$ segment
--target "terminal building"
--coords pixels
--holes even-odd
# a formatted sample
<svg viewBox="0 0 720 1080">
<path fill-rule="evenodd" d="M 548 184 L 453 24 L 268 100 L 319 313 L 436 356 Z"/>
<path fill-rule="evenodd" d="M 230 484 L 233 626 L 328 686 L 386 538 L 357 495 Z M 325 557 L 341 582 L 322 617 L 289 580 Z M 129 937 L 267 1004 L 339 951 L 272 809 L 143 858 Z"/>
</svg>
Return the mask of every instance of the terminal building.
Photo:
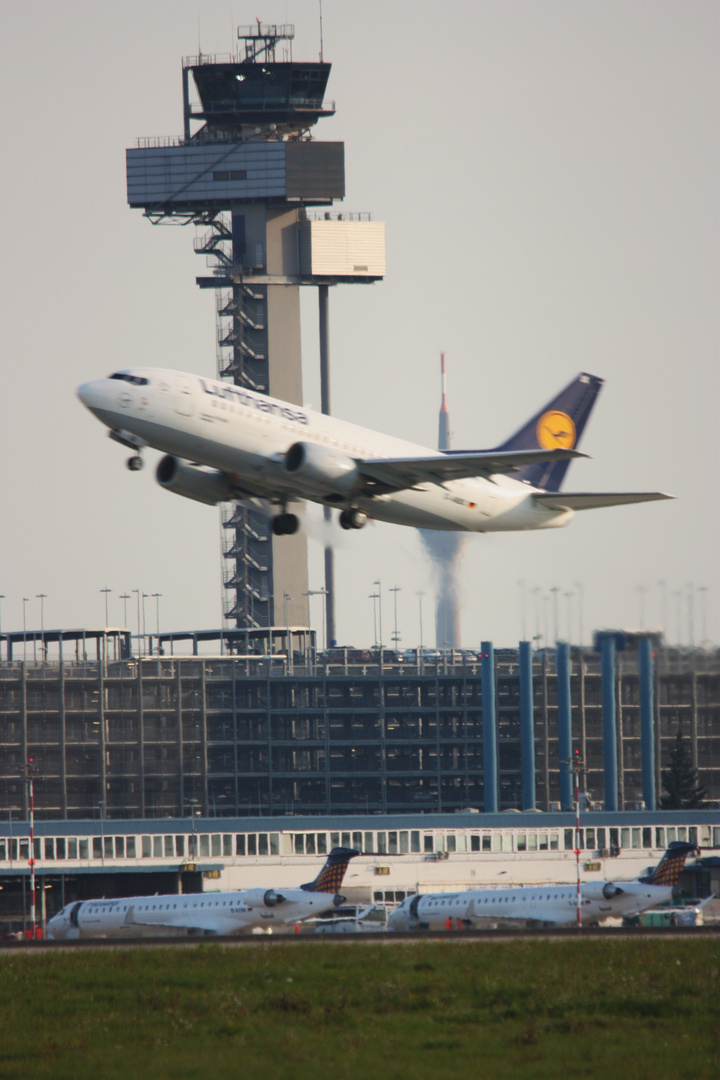
<svg viewBox="0 0 720 1080">
<path fill-rule="evenodd" d="M 354 650 L 317 654 L 311 629 L 278 627 L 163 634 L 140 643 L 125 629 L 2 633 L 0 640 L 0 918 L 15 927 L 26 910 L 31 849 L 46 917 L 74 898 L 299 884 L 334 843 L 352 846 L 364 853 L 350 868 L 343 892 L 360 902 L 396 903 L 414 889 L 469 887 L 474 883 L 574 880 L 574 778 L 566 763 L 580 751 L 583 876 L 631 878 L 656 861 L 672 839 L 688 839 L 707 850 L 688 870 L 699 896 L 713 890 L 720 834 L 720 655 L 667 648 L 656 635 L 600 634 L 593 650 L 563 646 L 532 654 L 528 644 L 497 651 L 487 642 L 476 659 L 450 650 L 429 662 L 404 663 L 392 653 L 358 659 Z M 708 797 L 698 810 L 661 810 L 661 776 L 679 729 Z M 33 770 L 32 814 L 27 772 Z"/>
</svg>

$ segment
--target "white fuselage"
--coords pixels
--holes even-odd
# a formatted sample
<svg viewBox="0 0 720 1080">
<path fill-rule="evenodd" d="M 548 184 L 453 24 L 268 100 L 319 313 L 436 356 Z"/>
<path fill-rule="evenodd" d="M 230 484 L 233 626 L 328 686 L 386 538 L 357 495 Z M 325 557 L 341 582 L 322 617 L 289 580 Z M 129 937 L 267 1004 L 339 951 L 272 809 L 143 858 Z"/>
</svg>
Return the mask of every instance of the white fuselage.
<svg viewBox="0 0 720 1080">
<path fill-rule="evenodd" d="M 439 452 L 225 383 L 170 370 L 137 368 L 129 372 L 138 382 L 104 379 L 85 384 L 78 391 L 81 400 L 108 428 L 173 456 L 210 467 L 228 475 L 239 488 L 269 499 L 303 499 L 325 502 L 316 485 L 282 468 L 287 449 L 299 441 L 356 460 L 442 456 Z M 349 503 L 376 519 L 415 527 L 477 532 L 519 530 L 563 526 L 574 516 L 572 510 L 553 510 L 534 501 L 535 488 L 500 474 L 489 479 L 477 478 L 422 484 L 385 494 L 347 498 Z"/>
<path fill-rule="evenodd" d="M 335 896 L 331 893 L 313 892 L 296 889 L 283 891 L 280 899 L 271 905 L 263 904 L 260 896 L 249 897 L 247 892 L 233 892 L 212 894 L 162 895 L 116 899 L 100 899 L 68 904 L 47 923 L 47 937 L 52 940 L 68 940 L 90 937 L 118 937 L 155 936 L 171 934 L 205 934 L 232 935 L 258 928 L 266 930 L 296 923 L 311 916 L 316 916 L 336 906 Z M 257 895 L 263 890 L 252 890 Z"/>
<path fill-rule="evenodd" d="M 388 924 L 390 930 L 407 930 L 423 928 L 438 930 L 446 928 L 448 919 L 452 920 L 453 927 L 512 926 L 533 926 L 544 925 L 571 926 L 577 924 L 578 899 L 576 886 L 567 884 L 505 889 L 470 890 L 461 892 L 429 894 L 408 898 L 390 914 Z M 632 915 L 670 900 L 673 894 L 673 888 L 636 882 L 622 882 L 616 895 L 607 899 L 602 893 L 603 882 L 581 886 L 580 908 L 582 924 L 587 924 Z"/>
</svg>

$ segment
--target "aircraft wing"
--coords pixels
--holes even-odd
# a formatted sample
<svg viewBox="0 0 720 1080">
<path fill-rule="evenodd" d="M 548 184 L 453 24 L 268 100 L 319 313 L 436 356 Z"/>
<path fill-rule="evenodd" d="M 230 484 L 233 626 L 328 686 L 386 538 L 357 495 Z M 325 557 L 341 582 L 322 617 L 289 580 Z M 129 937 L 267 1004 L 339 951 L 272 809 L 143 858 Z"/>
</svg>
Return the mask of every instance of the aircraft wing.
<svg viewBox="0 0 720 1080">
<path fill-rule="evenodd" d="M 541 462 L 549 462 L 587 456 L 575 450 L 557 448 L 548 450 L 487 451 L 443 453 L 427 457 L 371 459 L 358 460 L 357 465 L 360 472 L 371 480 L 377 481 L 390 490 L 409 488 L 424 483 L 440 484 L 454 480 L 505 473 L 511 473 L 525 466 Z"/>
<path fill-rule="evenodd" d="M 532 495 L 536 502 L 555 510 L 581 510 L 657 500 L 671 499 L 675 497 L 666 493 L 656 492 L 626 493 L 581 493 L 547 492 Z"/>
</svg>

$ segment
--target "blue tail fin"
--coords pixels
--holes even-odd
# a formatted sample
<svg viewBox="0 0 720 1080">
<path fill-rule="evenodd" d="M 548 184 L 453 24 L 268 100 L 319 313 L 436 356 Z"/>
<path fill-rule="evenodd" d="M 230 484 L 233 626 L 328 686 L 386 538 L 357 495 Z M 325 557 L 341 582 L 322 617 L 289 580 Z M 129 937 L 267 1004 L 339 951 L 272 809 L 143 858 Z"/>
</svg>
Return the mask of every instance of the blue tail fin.
<svg viewBox="0 0 720 1080">
<path fill-rule="evenodd" d="M 694 854 L 697 850 L 696 845 L 682 841 L 675 841 L 670 843 L 661 860 L 651 874 L 639 879 L 642 883 L 667 886 L 677 885 L 681 871 L 683 870 L 686 859 L 689 854 Z"/>
<path fill-rule="evenodd" d="M 332 848 L 325 864 L 315 880 L 300 886 L 302 890 L 314 892 L 338 893 L 342 883 L 348 863 L 353 858 L 360 854 L 358 850 L 340 847 Z"/>
<path fill-rule="evenodd" d="M 576 378 L 506 442 L 495 449 L 499 451 L 546 449 L 560 448 L 576 449 L 597 396 L 603 384 L 603 379 L 586 373 L 582 373 Z M 566 460 L 553 463 L 541 463 L 525 466 L 513 474 L 513 479 L 525 481 L 535 487 L 548 491 L 559 491 L 570 463 Z"/>
</svg>

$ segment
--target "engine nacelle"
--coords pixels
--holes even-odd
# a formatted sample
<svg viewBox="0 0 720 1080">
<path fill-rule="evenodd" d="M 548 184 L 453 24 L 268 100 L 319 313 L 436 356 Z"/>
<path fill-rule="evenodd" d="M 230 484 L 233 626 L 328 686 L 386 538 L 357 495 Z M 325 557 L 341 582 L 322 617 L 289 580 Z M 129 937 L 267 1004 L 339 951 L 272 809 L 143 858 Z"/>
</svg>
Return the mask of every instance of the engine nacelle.
<svg viewBox="0 0 720 1080">
<path fill-rule="evenodd" d="M 285 900 L 284 896 L 274 890 L 254 889 L 246 891 L 244 898 L 246 905 L 251 908 L 256 907 L 273 907 L 281 903 Z"/>
<path fill-rule="evenodd" d="M 157 465 L 156 478 L 161 487 L 169 491 L 208 505 L 214 505 L 220 502 L 232 500 L 233 496 L 231 485 L 224 473 L 195 466 L 184 460 L 167 454 Z"/>
<path fill-rule="evenodd" d="M 598 901 L 603 900 L 611 900 L 623 894 L 624 890 L 611 882 L 590 882 L 582 884 L 582 894 L 585 899 Z"/>
<path fill-rule="evenodd" d="M 309 482 L 322 494 L 349 494 L 357 490 L 361 484 L 362 478 L 355 461 L 348 456 L 313 443 L 298 442 L 292 445 L 287 452 L 283 464 L 284 470 Z"/>
</svg>

